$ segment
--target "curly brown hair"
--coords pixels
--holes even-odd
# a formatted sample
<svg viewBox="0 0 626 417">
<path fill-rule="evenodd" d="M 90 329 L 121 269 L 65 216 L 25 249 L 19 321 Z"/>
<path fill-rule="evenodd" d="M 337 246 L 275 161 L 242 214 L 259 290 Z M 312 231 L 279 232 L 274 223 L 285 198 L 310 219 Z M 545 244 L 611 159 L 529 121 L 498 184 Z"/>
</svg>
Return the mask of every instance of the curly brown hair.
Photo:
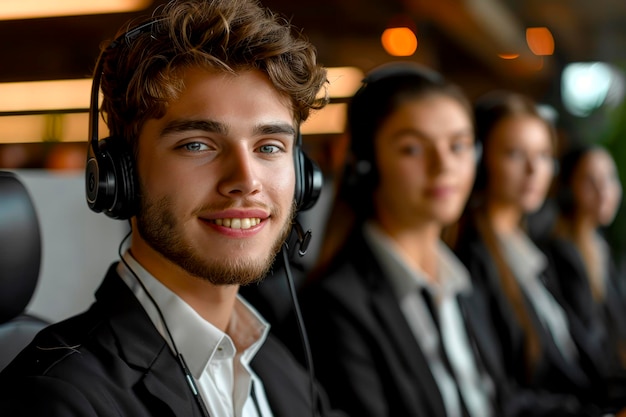
<svg viewBox="0 0 626 417">
<path fill-rule="evenodd" d="M 313 45 L 286 20 L 263 7 L 255 0 L 173 0 L 155 11 L 149 22 L 139 30 L 121 29 L 115 41 L 106 45 L 101 54 L 102 65 L 101 84 L 103 95 L 102 111 L 105 115 L 111 135 L 126 138 L 136 149 L 136 138 L 147 119 L 163 117 L 168 102 L 176 98 L 183 88 L 181 75 L 183 69 L 193 66 L 232 73 L 255 69 L 264 72 L 278 91 L 286 96 L 292 105 L 294 121 L 298 126 L 307 119 L 311 110 L 322 108 L 328 101 L 327 94 L 317 95 L 327 87 L 326 70 L 317 63 L 317 52 Z"/>
</svg>

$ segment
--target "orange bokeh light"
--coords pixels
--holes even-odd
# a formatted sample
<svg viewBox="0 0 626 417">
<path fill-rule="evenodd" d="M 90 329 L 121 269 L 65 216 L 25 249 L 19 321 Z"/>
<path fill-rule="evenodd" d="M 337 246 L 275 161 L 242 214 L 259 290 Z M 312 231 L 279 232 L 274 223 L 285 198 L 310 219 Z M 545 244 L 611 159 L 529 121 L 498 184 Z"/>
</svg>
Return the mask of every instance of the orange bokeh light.
<svg viewBox="0 0 626 417">
<path fill-rule="evenodd" d="M 389 28 L 384 31 L 381 37 L 382 44 L 387 53 L 393 56 L 410 56 L 414 54 L 417 49 L 418 41 L 414 32 L 409 27 L 395 27 L 393 28 Z"/>
<path fill-rule="evenodd" d="M 518 58 L 520 54 L 518 53 L 501 53 L 497 55 L 502 59 L 508 60 L 512 60 Z"/>
<path fill-rule="evenodd" d="M 545 56 L 554 54 L 555 44 L 554 39 L 549 29 L 545 27 L 531 27 L 526 29 L 526 38 L 528 46 L 533 53 L 538 56 Z"/>
</svg>

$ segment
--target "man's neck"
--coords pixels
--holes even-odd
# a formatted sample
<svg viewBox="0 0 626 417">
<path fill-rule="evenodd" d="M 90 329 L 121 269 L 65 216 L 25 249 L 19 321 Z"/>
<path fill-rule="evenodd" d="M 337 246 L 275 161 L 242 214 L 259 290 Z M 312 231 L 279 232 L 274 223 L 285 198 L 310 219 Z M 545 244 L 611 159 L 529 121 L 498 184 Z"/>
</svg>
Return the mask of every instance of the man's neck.
<svg viewBox="0 0 626 417">
<path fill-rule="evenodd" d="M 143 256 L 142 251 L 131 247 L 130 251 L 137 262 L 156 279 L 187 303 L 191 307 L 204 319 L 225 333 L 231 318 L 239 287 L 238 285 L 216 285 L 200 278 L 193 276 L 177 265 L 151 256 Z"/>
</svg>

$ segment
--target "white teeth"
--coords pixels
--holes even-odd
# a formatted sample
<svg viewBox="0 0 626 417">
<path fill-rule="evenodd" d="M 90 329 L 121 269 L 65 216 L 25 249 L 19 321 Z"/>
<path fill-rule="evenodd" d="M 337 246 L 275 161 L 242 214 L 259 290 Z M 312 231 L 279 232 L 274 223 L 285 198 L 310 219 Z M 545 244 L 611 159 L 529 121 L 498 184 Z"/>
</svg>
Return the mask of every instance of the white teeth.
<svg viewBox="0 0 626 417">
<path fill-rule="evenodd" d="M 220 218 L 214 220 L 214 223 L 219 226 L 227 227 L 235 229 L 248 229 L 259 224 L 261 220 L 258 218 Z"/>
</svg>

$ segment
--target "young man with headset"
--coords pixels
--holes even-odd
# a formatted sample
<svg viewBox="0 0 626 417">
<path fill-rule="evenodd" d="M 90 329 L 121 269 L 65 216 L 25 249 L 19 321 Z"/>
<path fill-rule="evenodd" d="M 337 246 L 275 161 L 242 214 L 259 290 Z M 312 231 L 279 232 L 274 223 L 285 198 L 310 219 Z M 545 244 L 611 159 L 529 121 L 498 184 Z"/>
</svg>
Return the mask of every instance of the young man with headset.
<svg viewBox="0 0 626 417">
<path fill-rule="evenodd" d="M 320 187 L 320 174 L 300 148 L 299 127 L 313 109 L 322 107 L 327 100 L 315 98 L 326 82 L 326 71 L 316 63 L 315 48 L 292 30 L 288 23 L 260 6 L 255 0 L 174 0 L 155 13 L 151 20 L 124 32 L 103 49 L 94 73 L 86 183 L 88 207 L 117 219 L 130 219 L 132 231 L 127 249 L 108 272 L 96 294 L 96 301 L 87 312 L 45 329 L 0 375 L 0 414 L 15 416 L 238 416 L 249 417 L 331 415 L 309 376 L 268 333 L 268 325 L 238 294 L 239 286 L 256 282 L 268 273 L 291 228 L 296 211 L 314 204 Z M 111 136 L 98 141 L 98 95 L 101 88 L 104 97 L 102 105 Z"/>
</svg>

